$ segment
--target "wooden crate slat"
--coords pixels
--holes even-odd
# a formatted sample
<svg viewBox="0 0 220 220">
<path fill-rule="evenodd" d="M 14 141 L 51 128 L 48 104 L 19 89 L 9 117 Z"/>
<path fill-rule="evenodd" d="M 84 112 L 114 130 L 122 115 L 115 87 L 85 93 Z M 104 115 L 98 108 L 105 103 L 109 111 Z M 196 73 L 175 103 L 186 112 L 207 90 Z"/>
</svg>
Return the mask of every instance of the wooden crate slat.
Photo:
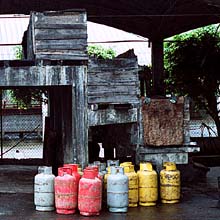
<svg viewBox="0 0 220 220">
<path fill-rule="evenodd" d="M 54 28 L 63 29 L 86 29 L 87 25 L 82 23 L 78 24 L 50 24 L 46 23 L 44 24 L 38 23 L 40 24 L 36 24 L 35 27 L 37 29 L 56 29 Z"/>
<path fill-rule="evenodd" d="M 89 58 L 85 55 L 69 54 L 36 54 L 36 59 L 40 59 L 45 60 L 43 59 L 48 60 L 46 59 L 55 60 L 60 60 L 62 56 L 62 60 L 78 60 L 87 61 L 88 59 Z"/>
<path fill-rule="evenodd" d="M 86 21 L 86 14 L 81 12 L 73 12 L 68 14 L 64 12 L 56 12 L 52 13 L 35 13 L 35 15 L 37 19 L 34 20 L 36 25 L 41 24 L 70 24 L 81 23 L 85 23 Z"/>
<path fill-rule="evenodd" d="M 91 104 L 98 104 L 96 103 L 103 104 L 121 104 L 134 103 L 138 103 L 139 101 L 140 100 L 136 97 L 132 95 L 118 95 L 117 93 L 117 96 L 109 95 L 110 96 L 98 97 L 94 97 L 88 96 L 88 103 Z"/>
<path fill-rule="evenodd" d="M 60 29 L 56 28 L 57 29 L 50 29 L 50 31 L 49 31 L 46 29 L 35 29 L 35 39 L 38 40 L 54 40 L 58 39 L 62 40 L 69 39 L 87 39 L 87 33 L 85 29 L 74 30 L 72 29 L 63 29 L 65 28 Z"/>
<path fill-rule="evenodd" d="M 98 85 L 100 86 L 89 86 L 88 89 L 88 94 L 91 95 L 95 95 L 99 96 L 113 93 L 117 94 L 121 94 L 136 95 L 138 94 L 138 90 L 136 86 L 126 85 L 116 85 L 102 86 Z"/>
<path fill-rule="evenodd" d="M 39 49 L 60 49 L 67 50 L 67 49 L 71 50 L 75 48 L 75 47 L 80 48 L 80 47 L 85 48 L 86 44 L 86 42 L 84 40 L 80 39 L 77 39 L 73 40 L 46 40 L 36 41 L 36 52 Z"/>
<path fill-rule="evenodd" d="M 137 78 L 137 74 L 134 72 L 133 71 L 128 73 L 129 72 L 121 72 L 117 70 L 113 72 L 107 72 L 91 73 L 89 69 L 88 80 L 88 85 L 102 85 L 107 84 L 105 85 L 117 83 L 117 85 L 121 83 L 122 84 L 136 84 Z"/>
</svg>

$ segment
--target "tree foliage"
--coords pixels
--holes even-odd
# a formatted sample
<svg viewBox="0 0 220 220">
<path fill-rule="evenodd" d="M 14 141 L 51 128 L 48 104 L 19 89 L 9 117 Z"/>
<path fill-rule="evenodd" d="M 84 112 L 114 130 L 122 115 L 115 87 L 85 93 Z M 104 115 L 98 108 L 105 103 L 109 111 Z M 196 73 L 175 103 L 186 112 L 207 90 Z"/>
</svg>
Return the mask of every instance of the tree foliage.
<svg viewBox="0 0 220 220">
<path fill-rule="evenodd" d="M 110 48 L 107 49 L 99 45 L 89 45 L 87 51 L 88 49 L 88 55 L 91 56 L 98 58 L 107 59 L 111 59 L 115 58 L 116 54 L 114 50 Z"/>
<path fill-rule="evenodd" d="M 169 42 L 165 44 L 164 57 L 165 70 L 167 75 L 166 82 L 168 90 L 179 95 L 188 95 L 201 106 L 203 106 L 214 120 L 216 124 L 219 136 L 220 134 L 220 125 L 217 106 L 217 96 L 219 96 L 220 74 L 220 35 L 218 31 L 218 26 L 211 25 L 213 26 L 204 27 L 188 33 L 176 36 L 173 38 L 173 42 Z"/>
</svg>

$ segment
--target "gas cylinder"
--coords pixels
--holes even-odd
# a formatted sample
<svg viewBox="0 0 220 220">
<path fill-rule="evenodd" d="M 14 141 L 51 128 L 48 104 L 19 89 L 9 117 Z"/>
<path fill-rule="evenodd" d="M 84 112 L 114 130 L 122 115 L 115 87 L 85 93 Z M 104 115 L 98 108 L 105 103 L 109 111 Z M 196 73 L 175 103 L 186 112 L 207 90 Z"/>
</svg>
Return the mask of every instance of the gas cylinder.
<svg viewBox="0 0 220 220">
<path fill-rule="evenodd" d="M 124 167 L 124 171 L 125 175 L 127 175 L 129 179 L 129 207 L 137 207 L 138 205 L 138 177 L 134 169 L 134 165 L 128 162 L 122 164 L 119 166 L 123 165 Z"/>
<path fill-rule="evenodd" d="M 107 160 L 107 167 L 114 166 L 119 166 L 119 160 Z"/>
<path fill-rule="evenodd" d="M 107 172 L 104 176 L 103 181 L 103 195 L 102 200 L 103 198 L 103 203 L 106 204 L 107 200 L 107 179 L 110 174 L 110 171 L 111 167 L 107 167 Z"/>
<path fill-rule="evenodd" d="M 165 162 L 163 165 L 164 169 L 160 171 L 160 190 L 161 202 L 164 203 L 175 203 L 179 202 L 180 196 L 180 171 L 176 169 L 176 164 L 172 162 Z"/>
<path fill-rule="evenodd" d="M 80 164 L 76 164 L 78 165 L 78 172 L 80 175 L 81 178 L 83 174 L 81 165 Z"/>
<path fill-rule="evenodd" d="M 130 165 L 132 165 L 132 162 L 124 162 L 119 164 L 121 165 L 119 166 L 124 167 Z"/>
<path fill-rule="evenodd" d="M 107 167 L 107 172 L 104 176 L 104 181 L 103 179 L 104 185 L 104 189 L 106 192 L 107 188 L 107 179 L 111 172 L 111 167 Z"/>
<path fill-rule="evenodd" d="M 96 165 L 90 164 L 92 165 L 87 166 L 84 170 L 84 171 L 87 170 L 94 170 L 95 174 L 96 172 L 96 177 L 98 177 L 102 182 L 103 180 L 103 174 L 99 172 L 99 167 Z"/>
<path fill-rule="evenodd" d="M 72 175 L 72 171 L 70 168 L 66 167 L 60 167 L 62 168 L 58 168 L 58 175 L 55 179 L 55 185 L 54 183 L 55 189 L 55 200 L 56 212 L 59 214 L 71 214 L 75 213 L 77 205 L 77 182 L 76 178 Z"/>
<path fill-rule="evenodd" d="M 99 161 L 95 161 L 94 160 L 93 165 L 98 166 L 99 170 L 99 172 L 103 175 L 107 174 L 106 173 L 106 163 L 104 163 Z"/>
<path fill-rule="evenodd" d="M 72 176 L 74 176 L 75 177 L 77 182 L 77 186 L 78 186 L 80 178 L 81 178 L 80 174 L 78 172 L 78 165 L 76 164 L 65 164 L 62 166 L 71 168 L 72 172 Z"/>
<path fill-rule="evenodd" d="M 34 181 L 34 203 L 36 207 L 36 210 L 41 211 L 50 211 L 54 210 L 54 180 L 55 176 L 52 173 L 52 167 L 40 166 L 38 169 L 38 174 L 35 176 Z"/>
<path fill-rule="evenodd" d="M 136 173 L 138 174 L 139 186 L 139 205 L 144 206 L 152 206 L 156 205 L 156 202 L 158 198 L 158 179 L 156 171 L 155 170 L 154 171 L 151 163 L 145 162 L 147 163 L 140 163 L 140 170 Z"/>
<path fill-rule="evenodd" d="M 98 215 L 100 214 L 102 198 L 102 184 L 101 180 L 97 177 L 97 173 L 98 172 L 93 169 L 84 169 L 84 173 L 82 177 L 79 182 L 78 201 L 78 208 L 80 212 L 81 215 L 87 216 Z"/>
<path fill-rule="evenodd" d="M 116 166 L 117 167 L 111 166 L 111 169 L 110 174 L 107 178 L 107 203 L 110 212 L 127 212 L 128 206 L 128 178 L 125 174 L 124 176 L 124 169 L 125 168 Z"/>
</svg>

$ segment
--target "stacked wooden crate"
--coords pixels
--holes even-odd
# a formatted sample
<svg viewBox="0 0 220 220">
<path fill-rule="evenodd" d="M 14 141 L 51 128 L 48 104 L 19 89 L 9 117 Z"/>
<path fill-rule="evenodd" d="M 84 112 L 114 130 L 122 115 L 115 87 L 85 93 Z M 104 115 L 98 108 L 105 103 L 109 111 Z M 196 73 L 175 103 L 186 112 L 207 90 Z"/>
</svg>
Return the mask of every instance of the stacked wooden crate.
<svg viewBox="0 0 220 220">
<path fill-rule="evenodd" d="M 87 18 L 85 10 L 75 10 L 73 11 L 67 11 L 45 12 L 42 13 L 36 12 L 31 13 L 30 21 L 27 34 L 27 58 L 30 59 L 63 60 L 86 60 L 88 59 L 86 50 L 87 46 Z"/>
<path fill-rule="evenodd" d="M 112 60 L 94 59 L 90 59 L 88 69 L 88 104 L 131 104 L 139 103 L 139 98 L 140 94 L 138 74 L 138 70 L 137 57 L 133 58 L 116 58 Z"/>
</svg>

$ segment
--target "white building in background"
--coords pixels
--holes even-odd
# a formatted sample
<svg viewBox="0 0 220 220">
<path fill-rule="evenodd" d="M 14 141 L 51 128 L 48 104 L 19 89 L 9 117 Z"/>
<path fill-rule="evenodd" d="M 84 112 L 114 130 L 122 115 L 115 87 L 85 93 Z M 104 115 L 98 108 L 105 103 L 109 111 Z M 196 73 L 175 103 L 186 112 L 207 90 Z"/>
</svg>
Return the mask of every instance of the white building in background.
<svg viewBox="0 0 220 220">
<path fill-rule="evenodd" d="M 112 48 L 116 53 L 118 55 L 125 52 L 130 49 L 134 49 L 134 51 L 138 58 L 139 65 L 151 65 L 151 49 L 149 46 L 148 39 L 146 38 L 111 27 L 91 22 L 88 22 L 87 26 L 88 30 L 88 44 L 95 45 L 93 44 L 101 45 L 106 48 Z M 29 22 L 29 15 L 0 15 L 0 60 L 11 60 L 15 59 L 15 46 L 21 44 L 24 31 L 26 30 Z"/>
</svg>

